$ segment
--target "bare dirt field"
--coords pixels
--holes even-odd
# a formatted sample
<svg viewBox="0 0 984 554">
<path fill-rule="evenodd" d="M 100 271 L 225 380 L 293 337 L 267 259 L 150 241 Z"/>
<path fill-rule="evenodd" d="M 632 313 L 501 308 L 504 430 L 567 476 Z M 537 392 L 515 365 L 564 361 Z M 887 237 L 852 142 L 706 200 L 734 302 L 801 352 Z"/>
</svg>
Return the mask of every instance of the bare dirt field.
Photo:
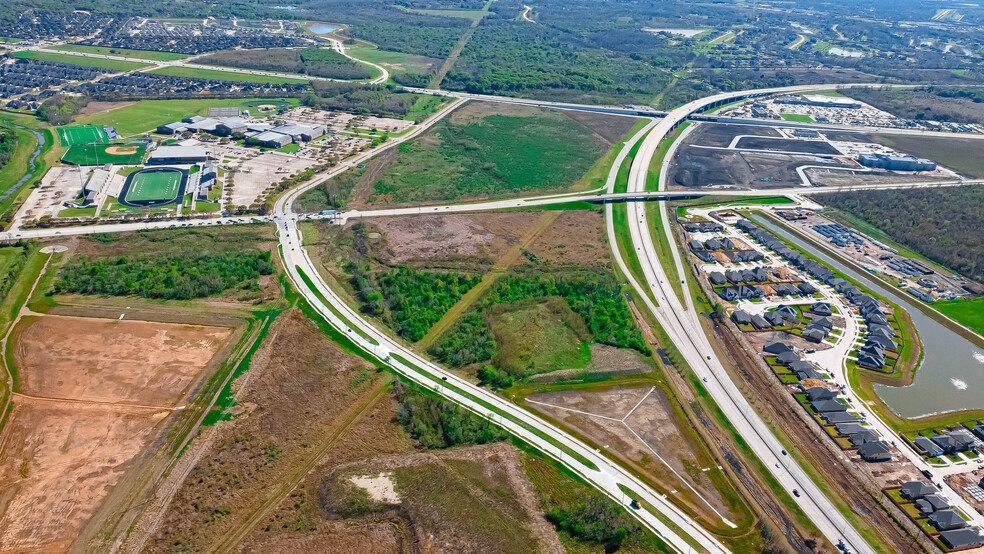
<svg viewBox="0 0 984 554">
<path fill-rule="evenodd" d="M 555 221 L 542 232 L 526 249 L 540 261 L 558 264 L 591 265 L 610 263 L 609 252 L 604 217 L 600 212 L 585 210 L 563 211 Z"/>
<path fill-rule="evenodd" d="M 90 115 L 103 112 L 123 108 L 134 104 L 137 102 L 110 102 L 92 101 L 82 108 L 78 115 L 83 116 Z"/>
<path fill-rule="evenodd" d="M 130 466 L 128 462 L 150 442 L 159 423 L 181 402 L 231 334 L 230 328 L 52 316 L 25 316 L 10 338 L 20 378 L 20 392 L 15 398 L 14 408 L 0 442 L 0 525 L 0 551 L 61 551 L 67 548 L 110 490 Z"/>
<path fill-rule="evenodd" d="M 119 321 L 99 319 L 50 316 L 37 317 L 27 316 L 15 332 L 14 356 L 21 378 L 21 390 L 24 394 L 43 397 L 170 407 L 181 398 L 187 387 L 220 349 L 232 332 L 230 328 L 154 323 L 126 320 Z"/>
<path fill-rule="evenodd" d="M 15 405 L 0 442 L 0 520 L 0 552 L 58 552 L 66 550 L 107 493 L 128 468 L 128 462 L 141 451 L 150 439 L 152 430 L 170 412 L 132 407 L 25 399 L 15 398 Z"/>
<path fill-rule="evenodd" d="M 414 260 L 426 260 L 456 256 L 476 256 L 497 259 L 511 246 L 517 242 L 530 225 L 536 221 L 538 214 L 530 212 L 465 215 L 431 215 L 385 218 L 366 220 L 373 223 L 386 239 L 386 263 L 396 264 Z"/>
<path fill-rule="evenodd" d="M 716 466 L 705 467 L 698 458 L 692 440 L 678 430 L 679 421 L 663 391 L 657 388 L 650 394 L 650 387 L 619 387 L 603 390 L 570 390 L 530 395 L 526 400 L 530 407 L 558 420 L 619 456 L 649 476 L 664 489 L 696 510 L 709 521 L 720 521 L 720 516 L 711 511 L 708 504 L 725 517 L 733 517 L 720 495 L 708 477 L 709 472 L 721 472 Z M 706 502 L 701 500 L 687 485 L 694 487 Z M 627 415 L 624 424 L 619 421 Z"/>
</svg>

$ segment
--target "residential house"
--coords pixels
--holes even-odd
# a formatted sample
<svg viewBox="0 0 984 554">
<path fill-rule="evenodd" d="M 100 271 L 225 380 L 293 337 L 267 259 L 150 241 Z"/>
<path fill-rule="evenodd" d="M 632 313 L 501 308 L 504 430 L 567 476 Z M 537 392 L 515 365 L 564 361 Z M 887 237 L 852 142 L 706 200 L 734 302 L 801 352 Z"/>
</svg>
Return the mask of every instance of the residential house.
<svg viewBox="0 0 984 554">
<path fill-rule="evenodd" d="M 883 441 L 866 442 L 856 449 L 863 460 L 867 462 L 876 462 L 891 461 L 890 447 Z"/>
<path fill-rule="evenodd" d="M 831 400 L 836 399 L 838 393 L 823 387 L 812 387 L 804 391 L 808 400 L 812 402 L 822 400 Z"/>
<path fill-rule="evenodd" d="M 789 351 L 782 352 L 777 355 L 776 362 L 781 365 L 788 366 L 793 363 L 801 360 L 800 355 L 790 349 Z"/>
<path fill-rule="evenodd" d="M 794 349 L 789 345 L 785 343 L 781 342 L 770 342 L 765 344 L 763 350 L 768 353 L 775 354 L 781 354 L 784 352 L 790 352 Z M 983 431 L 984 430 L 984 426 L 981 426 Z"/>
<path fill-rule="evenodd" d="M 860 421 L 858 415 L 852 412 L 828 412 L 821 414 L 821 417 L 826 423 L 834 425 L 848 423 L 856 423 Z"/>
<path fill-rule="evenodd" d="M 934 487 L 921 481 L 911 481 L 904 483 L 901 487 L 900 495 L 903 499 L 912 500 L 920 499 L 927 495 L 934 494 L 936 490 Z"/>
<path fill-rule="evenodd" d="M 833 313 L 832 308 L 830 304 L 825 302 L 816 302 L 811 306 L 810 311 L 816 315 L 825 316 L 831 316 Z"/>
<path fill-rule="evenodd" d="M 873 431 L 869 429 L 865 429 L 849 436 L 849 440 L 853 446 L 859 447 L 864 444 L 877 441 L 879 440 L 879 436 Z"/>
<path fill-rule="evenodd" d="M 723 285 L 727 283 L 727 280 L 725 274 L 721 272 L 711 272 L 708 277 L 710 282 L 714 285 L 718 286 L 719 285 Z"/>
<path fill-rule="evenodd" d="M 940 531 L 945 531 L 967 527 L 967 522 L 956 510 L 950 509 L 945 509 L 934 512 L 930 514 L 928 523 Z"/>
<path fill-rule="evenodd" d="M 734 323 L 741 325 L 747 325 L 751 323 L 751 317 L 746 311 L 742 310 L 737 310 L 732 313 L 731 317 Z"/>
<path fill-rule="evenodd" d="M 811 403 L 815 411 L 819 413 L 836 412 L 843 412 L 847 410 L 847 406 L 841 402 L 834 399 L 829 400 L 820 400 Z"/>
<path fill-rule="evenodd" d="M 914 445 L 929 457 L 933 458 L 941 456 L 944 454 L 943 450 L 938 445 L 928 438 L 924 436 L 918 436 L 912 440 Z"/>
<path fill-rule="evenodd" d="M 797 285 L 797 287 L 804 296 L 808 296 L 813 294 L 817 292 L 817 289 L 813 285 L 809 283 L 804 282 Z"/>
<path fill-rule="evenodd" d="M 761 315 L 757 314 L 751 316 L 751 322 L 754 327 L 758 329 L 764 329 L 771 328 L 772 324 Z"/>
<path fill-rule="evenodd" d="M 764 313 L 763 317 L 769 322 L 770 326 L 777 327 L 782 326 L 786 324 L 786 320 L 782 314 L 776 311 L 772 311 Z"/>
<path fill-rule="evenodd" d="M 786 320 L 791 322 L 795 322 L 799 321 L 799 313 L 796 309 L 791 306 L 783 304 L 777 307 L 773 312 L 779 314 Z"/>
<path fill-rule="evenodd" d="M 920 499 L 915 502 L 915 506 L 919 511 L 921 515 L 926 515 L 940 510 L 944 510 L 950 507 L 950 503 L 946 499 L 946 498 L 938 494 L 929 494 Z"/>
<path fill-rule="evenodd" d="M 821 328 L 810 325 L 807 325 L 801 332 L 803 338 L 810 342 L 817 343 L 821 343 L 827 337 L 827 332 Z"/>
<path fill-rule="evenodd" d="M 984 542 L 978 530 L 969 528 L 961 528 L 951 530 L 943 531 L 938 538 L 946 547 L 952 550 L 967 548 L 984 544 Z"/>
</svg>

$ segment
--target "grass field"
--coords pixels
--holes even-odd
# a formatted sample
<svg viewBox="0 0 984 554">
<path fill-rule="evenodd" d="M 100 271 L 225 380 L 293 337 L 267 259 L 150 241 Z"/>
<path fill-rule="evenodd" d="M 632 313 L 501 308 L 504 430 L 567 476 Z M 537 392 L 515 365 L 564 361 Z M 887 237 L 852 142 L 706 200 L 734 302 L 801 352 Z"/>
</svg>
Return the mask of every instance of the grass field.
<svg viewBox="0 0 984 554">
<path fill-rule="evenodd" d="M 150 65 L 146 63 L 107 59 L 86 57 L 76 55 L 31 51 L 20 51 L 15 54 L 16 57 L 86 66 L 115 70 L 124 72 L 131 71 Z"/>
<path fill-rule="evenodd" d="M 500 351 L 495 365 L 515 375 L 520 376 L 557 370 L 583 367 L 592 359 L 587 341 L 592 339 L 580 319 L 562 299 L 540 303 L 521 302 L 521 305 L 500 311 L 492 316 L 491 326 Z M 581 329 L 577 332 L 568 321 L 572 321 Z"/>
<path fill-rule="evenodd" d="M 113 110 L 76 118 L 81 123 L 111 126 L 117 129 L 121 136 L 132 136 L 155 129 L 159 125 L 175 121 L 191 115 L 206 115 L 208 107 L 250 106 L 256 103 L 279 103 L 280 99 L 196 99 L 194 100 L 145 100 Z M 298 100 L 291 98 L 287 102 L 297 106 Z"/>
<path fill-rule="evenodd" d="M 149 73 L 182 77 L 205 79 L 212 79 L 243 82 L 277 84 L 305 84 L 310 81 L 303 79 L 257 75 L 229 71 L 172 66 L 149 71 Z"/>
<path fill-rule="evenodd" d="M 146 145 L 139 145 L 129 146 L 121 144 L 89 144 L 71 146 L 62 158 L 62 162 L 78 165 L 101 165 L 107 163 L 122 165 L 133 165 L 141 163 L 146 149 Z M 126 153 L 109 153 L 117 149 L 123 149 Z"/>
<path fill-rule="evenodd" d="M 109 139 L 102 126 L 97 125 L 91 126 L 72 126 L 58 127 L 57 132 L 62 146 L 71 146 L 97 143 L 102 144 L 107 143 Z"/>
<path fill-rule="evenodd" d="M 129 202 L 152 201 L 167 201 L 176 199 L 182 176 L 180 172 L 167 172 L 142 173 L 134 175 L 131 185 L 126 194 L 125 200 Z"/>
<path fill-rule="evenodd" d="M 933 304 L 936 309 L 945 315 L 983 335 L 984 335 L 984 297 L 969 299 L 959 299 L 948 301 L 939 301 Z"/>
<path fill-rule="evenodd" d="M 404 71 L 422 74 L 428 74 L 440 65 L 440 60 L 417 55 L 381 50 L 371 43 L 359 41 L 354 45 L 346 45 L 346 51 L 355 58 L 369 62 L 386 66 L 393 72 Z M 372 68 L 367 68 L 372 72 L 377 71 Z"/>
<path fill-rule="evenodd" d="M 807 115 L 799 114 L 794 114 L 780 113 L 780 115 L 783 119 L 787 121 L 800 122 L 808 122 L 806 123 L 814 122 L 813 118 Z"/>
<path fill-rule="evenodd" d="M 138 50 L 92 46 L 73 44 L 66 44 L 52 47 L 49 49 L 70 52 L 79 52 L 122 57 L 157 61 L 169 61 L 183 59 L 189 55 L 178 53 Z"/>
<path fill-rule="evenodd" d="M 401 144 L 396 159 L 384 167 L 373 185 L 376 197 L 384 197 L 394 202 L 409 202 L 484 197 L 533 191 L 566 190 L 586 173 L 596 160 L 604 154 L 605 148 L 586 126 L 559 113 L 539 110 L 522 115 L 504 115 L 488 112 L 499 108 L 478 105 L 464 107 L 453 116 L 440 122 L 422 136 Z"/>
</svg>

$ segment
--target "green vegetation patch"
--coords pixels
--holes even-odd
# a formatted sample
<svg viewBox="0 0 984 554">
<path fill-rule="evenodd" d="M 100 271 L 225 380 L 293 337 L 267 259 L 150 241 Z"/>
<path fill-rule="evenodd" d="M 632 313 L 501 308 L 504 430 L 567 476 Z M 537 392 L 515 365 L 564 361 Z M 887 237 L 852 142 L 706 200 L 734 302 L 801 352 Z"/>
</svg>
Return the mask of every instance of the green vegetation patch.
<svg viewBox="0 0 984 554">
<path fill-rule="evenodd" d="M 609 275 L 556 277 L 552 276 L 525 277 L 518 275 L 502 276 L 479 305 L 448 331 L 428 351 L 443 363 L 455 367 L 491 360 L 499 352 L 489 326 L 489 317 L 506 313 L 503 308 L 492 308 L 499 305 L 515 303 L 527 299 L 564 298 L 572 312 L 564 321 L 575 333 L 587 331 L 586 339 L 614 346 L 633 349 L 646 355 L 652 354 L 634 323 L 618 282 Z M 522 356 L 523 349 L 518 349 L 518 354 L 509 356 L 527 362 L 525 367 L 503 368 L 517 372 L 516 376 L 525 376 L 530 370 L 529 359 Z M 584 358 L 579 357 L 577 362 L 583 365 Z M 569 316 L 577 315 L 581 322 Z"/>
<path fill-rule="evenodd" d="M 83 125 L 81 126 L 70 126 L 60 127 L 56 129 L 59 138 L 63 146 L 71 146 L 97 143 L 98 144 L 103 144 L 108 142 L 108 137 L 101 125 Z"/>
<path fill-rule="evenodd" d="M 374 185 L 376 194 L 396 202 L 412 202 L 432 200 L 454 200 L 467 197 L 487 197 L 501 194 L 565 189 L 581 177 L 604 152 L 603 146 L 584 125 L 557 113 L 539 112 L 536 117 L 491 115 L 459 125 L 444 119 L 424 136 L 401 144 L 397 158 L 385 168 Z"/>
<path fill-rule="evenodd" d="M 408 267 L 401 267 L 377 276 L 363 270 L 354 264 L 350 264 L 346 269 L 352 276 L 350 282 L 358 292 L 363 312 L 372 315 L 382 315 L 398 335 L 412 342 L 419 341 L 434 324 L 470 289 L 481 281 L 481 276 L 468 276 L 453 272 L 445 273 L 422 272 Z"/>
<path fill-rule="evenodd" d="M 976 298 L 964 298 L 947 301 L 938 301 L 933 304 L 933 307 L 945 315 L 961 324 L 974 330 L 979 334 L 984 335 L 984 297 Z"/>
<path fill-rule="evenodd" d="M 119 165 L 136 165 L 141 163 L 146 152 L 146 145 L 106 144 L 80 144 L 71 146 L 62 157 L 62 161 L 70 164 L 87 166 L 92 165 L 102 165 L 108 163 Z"/>
<path fill-rule="evenodd" d="M 93 258 L 82 256 L 70 259 L 62 268 L 60 275 L 54 286 L 55 292 L 120 296 L 132 295 L 158 299 L 187 299 L 207 297 L 240 285 L 257 286 L 256 280 L 259 276 L 272 274 L 274 270 L 269 252 L 255 250 L 239 252 L 227 252 L 222 254 L 163 258 L 144 256 L 131 257 L 127 256 Z"/>
<path fill-rule="evenodd" d="M 256 75 L 237 72 L 177 66 L 170 66 L 150 71 L 150 73 L 190 78 L 223 80 L 230 81 L 269 84 L 306 84 L 309 80 L 296 78 Z"/>
<path fill-rule="evenodd" d="M 498 347 L 496 366 L 513 375 L 524 375 L 586 366 L 591 357 L 587 342 L 593 339 L 580 316 L 574 313 L 565 301 L 557 296 L 543 299 L 526 299 L 516 303 L 495 306 L 490 312 L 491 328 Z"/>
<path fill-rule="evenodd" d="M 786 121 L 801 122 L 814 122 L 813 118 L 807 115 L 799 114 L 793 114 L 782 113 L 778 114 Z"/>
<path fill-rule="evenodd" d="M 417 386 L 397 380 L 394 384 L 393 391 L 397 401 L 400 405 L 397 411 L 397 418 L 410 435 L 428 449 L 439 449 L 462 445 L 483 444 L 505 440 L 508 436 L 503 430 L 486 419 L 475 415 L 452 402 L 436 398 L 426 393 Z"/>
<path fill-rule="evenodd" d="M 280 73 L 308 74 L 312 76 L 347 80 L 368 79 L 373 76 L 363 65 L 356 62 L 330 48 L 309 47 L 304 49 L 271 48 L 266 49 L 232 50 L 207 55 L 197 59 L 197 63 L 259 70 Z"/>
<path fill-rule="evenodd" d="M 86 66 L 108 69 L 124 72 L 133 71 L 145 67 L 151 64 L 129 61 L 88 57 L 69 54 L 64 54 L 47 52 L 29 51 L 19 51 L 14 55 L 19 58 L 24 58 Z"/>
</svg>

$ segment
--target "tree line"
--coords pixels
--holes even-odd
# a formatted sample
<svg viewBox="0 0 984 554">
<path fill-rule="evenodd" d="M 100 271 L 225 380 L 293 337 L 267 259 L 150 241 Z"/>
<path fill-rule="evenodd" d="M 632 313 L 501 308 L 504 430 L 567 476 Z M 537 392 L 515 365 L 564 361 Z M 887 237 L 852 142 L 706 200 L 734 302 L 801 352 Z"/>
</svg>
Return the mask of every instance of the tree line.
<svg viewBox="0 0 984 554">
<path fill-rule="evenodd" d="M 399 405 L 396 414 L 398 420 L 411 437 L 419 441 L 425 449 L 440 449 L 463 445 L 484 444 L 501 441 L 509 437 L 504 431 L 487 420 L 465 410 L 452 402 L 430 396 L 414 385 L 408 385 L 400 380 L 395 380 L 393 388 L 394 395 Z"/>
<path fill-rule="evenodd" d="M 272 274 L 274 269 L 269 252 L 256 250 L 163 258 L 141 256 L 133 257 L 127 256 L 91 258 L 85 255 L 74 258 L 64 265 L 54 285 L 54 293 L 62 292 L 95 295 L 126 296 L 130 295 L 156 299 L 179 300 L 207 297 L 240 285 L 258 286 L 255 281 L 259 276 Z"/>
<path fill-rule="evenodd" d="M 37 116 L 40 120 L 45 121 L 54 126 L 69 124 L 77 114 L 89 103 L 89 96 L 71 96 L 64 94 L 57 94 L 43 102 L 36 112 Z"/>
<path fill-rule="evenodd" d="M 285 73 L 305 74 L 317 77 L 352 80 L 369 79 L 371 75 L 364 66 L 331 49 L 313 46 L 301 50 L 282 48 L 274 48 L 224 51 L 206 55 L 199 59 L 201 63 Z"/>
<path fill-rule="evenodd" d="M 882 230 L 899 243 L 938 263 L 980 282 L 984 282 L 984 244 L 980 239 L 984 231 L 984 186 L 968 186 L 936 189 L 916 189 L 842 193 L 823 196 L 824 205 L 847 212 Z"/>
<path fill-rule="evenodd" d="M 9 127 L 0 126 L 0 168 L 2 168 L 11 158 L 16 148 L 18 137 L 13 128 Z"/>
</svg>

